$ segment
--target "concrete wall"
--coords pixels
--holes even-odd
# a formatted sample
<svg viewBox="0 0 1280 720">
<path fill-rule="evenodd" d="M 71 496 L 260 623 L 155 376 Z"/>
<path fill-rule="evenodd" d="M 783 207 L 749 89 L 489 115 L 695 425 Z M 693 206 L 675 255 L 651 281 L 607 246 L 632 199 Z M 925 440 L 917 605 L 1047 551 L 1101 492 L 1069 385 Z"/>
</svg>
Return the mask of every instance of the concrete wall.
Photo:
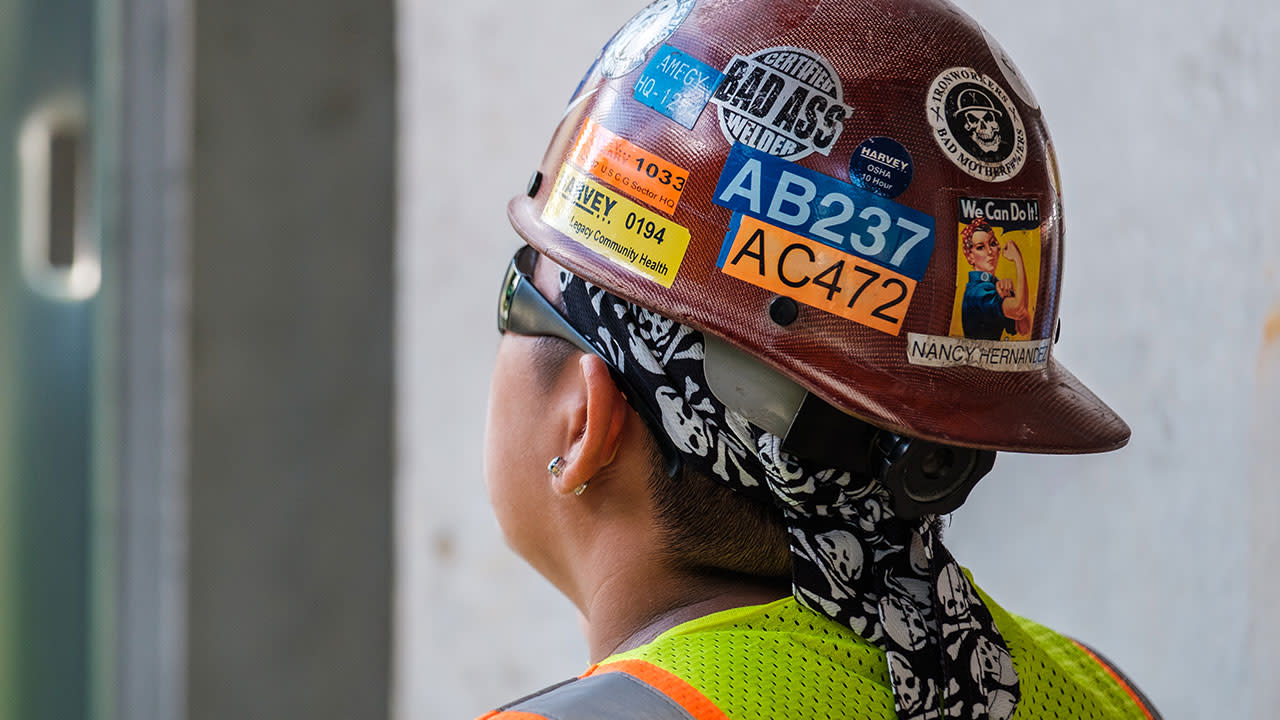
<svg viewBox="0 0 1280 720">
<path fill-rule="evenodd" d="M 1214 5 L 1195 0 L 1124 4 L 1099 1 L 1037 5 L 1034 13 L 1015 0 L 966 0 L 960 4 L 991 29 L 1029 77 L 1050 122 L 1061 159 L 1069 227 L 1061 357 L 1136 429 L 1130 448 L 1107 456 L 1068 458 L 1005 456 L 953 520 L 948 544 L 1004 605 L 1089 640 L 1130 671 L 1170 719 L 1256 716 L 1277 704 L 1280 584 L 1272 571 L 1280 562 L 1280 536 L 1274 528 L 1280 409 L 1280 245 L 1265 213 L 1280 207 L 1280 146 L 1274 139 L 1280 59 L 1272 39 L 1280 35 L 1280 11 L 1271 0 L 1240 0 Z M 606 37 L 638 6 L 565 0 L 528 4 L 481 0 L 466 4 L 400 0 L 401 99 L 398 526 L 396 718 L 464 718 L 581 670 L 586 659 L 572 608 L 505 549 L 487 507 L 479 462 L 487 380 L 495 339 L 492 316 L 496 282 L 517 240 L 503 217 L 506 198 L 522 190 L 572 89 Z"/>
<path fill-rule="evenodd" d="M 209 0 L 195 2 L 190 285 L 189 509 L 187 718 L 380 718 L 387 717 L 391 634 L 392 359 L 395 84 L 392 2 L 322 0 L 301 5 L 289 0 Z"/>
</svg>

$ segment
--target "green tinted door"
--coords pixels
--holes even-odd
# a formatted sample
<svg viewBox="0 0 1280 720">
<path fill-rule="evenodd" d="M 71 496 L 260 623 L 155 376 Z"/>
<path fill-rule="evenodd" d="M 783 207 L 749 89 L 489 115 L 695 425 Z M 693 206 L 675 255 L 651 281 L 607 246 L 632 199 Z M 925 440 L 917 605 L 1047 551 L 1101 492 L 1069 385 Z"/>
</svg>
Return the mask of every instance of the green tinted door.
<svg viewBox="0 0 1280 720">
<path fill-rule="evenodd" d="M 0 720 L 74 720 L 87 717 L 90 646 L 90 521 L 93 322 L 99 274 L 89 203 L 87 123 L 93 104 L 94 4 L 86 0 L 0 0 Z"/>
</svg>

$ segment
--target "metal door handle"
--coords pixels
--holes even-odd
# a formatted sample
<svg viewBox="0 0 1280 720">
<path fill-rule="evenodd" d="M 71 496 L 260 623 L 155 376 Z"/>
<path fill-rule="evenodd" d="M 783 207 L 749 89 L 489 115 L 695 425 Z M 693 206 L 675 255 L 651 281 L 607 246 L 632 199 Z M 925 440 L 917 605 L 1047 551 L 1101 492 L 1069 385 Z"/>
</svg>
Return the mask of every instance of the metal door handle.
<svg viewBox="0 0 1280 720">
<path fill-rule="evenodd" d="M 52 98 L 36 107 L 23 122 L 18 141 L 19 171 L 19 215 L 20 251 L 24 276 L 31 287 L 49 297 L 66 300 L 85 300 L 97 294 L 101 280 L 100 252 L 91 212 L 89 134 L 84 100 L 76 95 L 63 95 Z"/>
</svg>

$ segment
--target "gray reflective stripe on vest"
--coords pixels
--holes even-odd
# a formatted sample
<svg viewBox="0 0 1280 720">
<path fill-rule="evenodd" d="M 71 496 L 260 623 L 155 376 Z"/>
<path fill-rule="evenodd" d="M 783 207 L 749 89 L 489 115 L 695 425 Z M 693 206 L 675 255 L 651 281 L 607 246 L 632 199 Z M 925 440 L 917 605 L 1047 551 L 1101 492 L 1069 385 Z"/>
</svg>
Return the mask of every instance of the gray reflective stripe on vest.
<svg viewBox="0 0 1280 720">
<path fill-rule="evenodd" d="M 550 720 L 697 720 L 673 700 L 652 686 L 624 672 L 609 672 L 592 676 L 555 687 L 548 691 L 504 708 L 504 710 L 532 713 Z"/>
</svg>

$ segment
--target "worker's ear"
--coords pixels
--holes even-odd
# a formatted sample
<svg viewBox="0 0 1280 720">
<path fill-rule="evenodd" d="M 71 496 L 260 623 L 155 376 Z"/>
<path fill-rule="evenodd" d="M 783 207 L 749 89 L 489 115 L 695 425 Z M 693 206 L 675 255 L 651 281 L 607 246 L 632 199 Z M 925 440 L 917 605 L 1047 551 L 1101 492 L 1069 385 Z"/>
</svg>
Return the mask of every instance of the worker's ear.
<svg viewBox="0 0 1280 720">
<path fill-rule="evenodd" d="M 616 386 L 604 360 L 595 354 L 584 354 L 579 360 L 578 375 L 572 378 L 576 398 L 571 417 L 573 434 L 563 473 L 553 479 L 555 491 L 564 494 L 572 493 L 583 484 L 598 478 L 602 469 L 612 463 L 618 452 L 629 407 L 625 397 Z"/>
</svg>

